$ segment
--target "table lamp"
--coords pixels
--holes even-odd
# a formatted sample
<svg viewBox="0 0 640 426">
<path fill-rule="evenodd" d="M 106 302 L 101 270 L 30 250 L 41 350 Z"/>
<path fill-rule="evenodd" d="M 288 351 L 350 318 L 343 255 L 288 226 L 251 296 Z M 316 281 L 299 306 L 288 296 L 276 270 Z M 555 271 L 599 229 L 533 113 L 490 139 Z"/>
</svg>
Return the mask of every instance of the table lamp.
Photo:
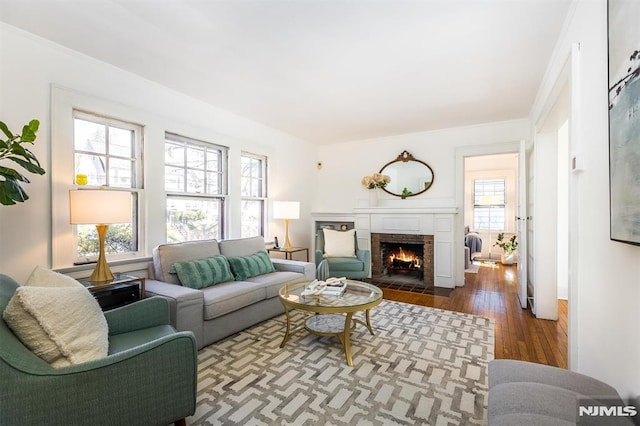
<svg viewBox="0 0 640 426">
<path fill-rule="evenodd" d="M 112 281 L 114 277 L 107 263 L 104 248 L 104 242 L 108 224 L 131 222 L 131 193 L 122 191 L 112 191 L 104 189 L 79 189 L 69 191 L 70 211 L 70 224 L 95 224 L 99 239 L 99 255 L 96 267 L 88 280 L 94 282 Z"/>
<path fill-rule="evenodd" d="M 291 243 L 289 239 L 289 219 L 299 219 L 300 207 L 300 203 L 296 201 L 273 201 L 273 215 L 274 219 L 284 219 L 285 223 L 285 241 L 284 250 L 290 250 L 292 247 Z"/>
</svg>

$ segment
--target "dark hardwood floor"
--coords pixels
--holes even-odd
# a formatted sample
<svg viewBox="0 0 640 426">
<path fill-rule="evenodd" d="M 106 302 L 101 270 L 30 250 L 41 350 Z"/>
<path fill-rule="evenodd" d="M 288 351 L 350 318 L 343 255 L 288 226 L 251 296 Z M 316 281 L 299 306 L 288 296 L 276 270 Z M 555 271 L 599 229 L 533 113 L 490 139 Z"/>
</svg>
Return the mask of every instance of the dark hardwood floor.
<svg viewBox="0 0 640 426">
<path fill-rule="evenodd" d="M 567 301 L 559 301 L 559 321 L 553 321 L 536 319 L 529 309 L 521 309 L 517 293 L 517 277 L 516 266 L 504 266 L 499 264 L 494 266 L 480 266 L 477 274 L 466 274 L 466 284 L 462 287 L 456 287 L 449 297 L 414 293 L 399 290 L 383 289 L 384 295 L 386 299 L 472 314 L 495 319 L 495 359 L 517 359 L 567 368 Z"/>
</svg>

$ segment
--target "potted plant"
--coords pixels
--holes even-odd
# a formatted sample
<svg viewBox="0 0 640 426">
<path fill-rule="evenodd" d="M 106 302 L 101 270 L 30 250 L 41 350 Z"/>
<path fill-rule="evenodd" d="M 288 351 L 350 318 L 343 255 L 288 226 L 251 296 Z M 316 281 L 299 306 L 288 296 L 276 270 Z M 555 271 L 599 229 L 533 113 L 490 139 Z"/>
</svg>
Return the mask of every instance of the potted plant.
<svg viewBox="0 0 640 426">
<path fill-rule="evenodd" d="M 46 172 L 40 165 L 39 161 L 31 151 L 23 146 L 22 144 L 28 143 L 33 144 L 36 138 L 36 133 L 39 127 L 39 120 L 31 120 L 28 124 L 23 127 L 21 134 L 13 134 L 4 122 L 0 121 L 0 129 L 7 139 L 0 139 L 0 161 L 4 160 L 8 160 L 13 162 L 20 166 L 28 172 L 42 175 Z M 23 202 L 29 198 L 26 192 L 19 183 L 29 183 L 29 179 L 23 174 L 12 168 L 0 164 L 0 204 L 5 205 L 13 205 L 17 202 Z"/>
<path fill-rule="evenodd" d="M 508 241 L 504 241 L 504 233 L 499 233 L 497 239 L 493 246 L 497 246 L 503 249 L 503 253 L 501 259 L 501 263 L 507 265 L 512 265 L 514 262 L 515 254 L 518 245 L 517 240 L 517 236 L 513 235 Z"/>
</svg>

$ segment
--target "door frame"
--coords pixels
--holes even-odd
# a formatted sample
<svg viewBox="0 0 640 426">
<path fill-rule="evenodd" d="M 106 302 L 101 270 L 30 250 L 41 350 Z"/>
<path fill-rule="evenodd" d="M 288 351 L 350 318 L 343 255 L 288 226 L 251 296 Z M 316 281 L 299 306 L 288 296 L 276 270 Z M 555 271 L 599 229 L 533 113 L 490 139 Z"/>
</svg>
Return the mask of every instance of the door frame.
<svg viewBox="0 0 640 426">
<path fill-rule="evenodd" d="M 464 286 L 464 261 L 465 257 L 464 252 L 464 221 L 465 201 L 464 197 L 465 173 L 465 169 L 464 162 L 466 157 L 472 157 L 490 155 L 520 153 L 520 148 L 523 143 L 522 139 L 517 141 L 457 147 L 455 151 L 456 160 L 456 203 L 459 213 L 456 218 L 456 227 L 461 233 L 461 237 L 457 239 L 458 248 L 456 251 L 456 263 L 457 277 L 461 277 L 456 284 L 458 286 Z M 519 164 L 518 173 L 518 186 L 521 179 L 526 179 L 526 170 L 521 170 Z"/>
<path fill-rule="evenodd" d="M 563 62 L 557 61 L 562 65 L 553 78 L 547 82 L 549 87 L 544 96 L 540 98 L 537 108 L 533 109 L 531 116 L 534 127 L 534 139 L 537 135 L 557 101 L 563 89 L 568 86 L 569 154 L 571 163 L 569 181 L 569 217 L 575 217 L 580 188 L 579 179 L 581 168 L 579 151 L 577 151 L 580 126 L 579 108 L 580 102 L 580 83 L 581 49 L 580 43 L 576 42 L 571 45 L 560 58 L 564 58 Z M 577 364 L 578 356 L 578 345 L 579 325 L 577 308 L 579 293 L 580 270 L 578 261 L 579 229 L 577 221 L 569 221 L 568 236 L 569 251 L 568 258 L 569 263 L 568 274 L 568 349 L 568 369 L 574 369 Z"/>
</svg>

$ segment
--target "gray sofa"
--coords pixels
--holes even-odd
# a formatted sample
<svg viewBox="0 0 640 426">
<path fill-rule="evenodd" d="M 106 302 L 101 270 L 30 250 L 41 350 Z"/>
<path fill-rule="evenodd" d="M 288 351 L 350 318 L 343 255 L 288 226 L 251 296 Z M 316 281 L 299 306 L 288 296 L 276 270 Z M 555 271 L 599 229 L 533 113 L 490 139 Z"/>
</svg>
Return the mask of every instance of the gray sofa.
<svg viewBox="0 0 640 426">
<path fill-rule="evenodd" d="M 602 417 L 579 416 L 578 403 L 593 406 L 625 406 L 617 391 L 607 384 L 588 376 L 551 366 L 515 360 L 494 360 L 489 363 L 488 371 L 489 385 L 488 410 L 488 426 L 541 426 L 596 425 L 634 425 L 627 417 Z"/>
<path fill-rule="evenodd" d="M 265 250 L 265 243 L 262 237 L 217 241 L 211 240 L 159 245 L 153 252 L 153 260 L 146 283 L 147 296 L 161 296 L 169 301 L 171 323 L 178 331 L 193 331 L 199 349 L 257 323 L 273 317 L 284 311 L 278 297 L 278 291 L 284 284 L 307 281 L 315 279 L 315 267 L 314 263 L 280 259 L 271 259 L 276 271 L 238 281 L 223 282 L 200 290 L 182 286 L 175 273 L 171 273 L 174 263 L 207 258 L 222 254 L 226 258 L 249 256 Z"/>
</svg>

